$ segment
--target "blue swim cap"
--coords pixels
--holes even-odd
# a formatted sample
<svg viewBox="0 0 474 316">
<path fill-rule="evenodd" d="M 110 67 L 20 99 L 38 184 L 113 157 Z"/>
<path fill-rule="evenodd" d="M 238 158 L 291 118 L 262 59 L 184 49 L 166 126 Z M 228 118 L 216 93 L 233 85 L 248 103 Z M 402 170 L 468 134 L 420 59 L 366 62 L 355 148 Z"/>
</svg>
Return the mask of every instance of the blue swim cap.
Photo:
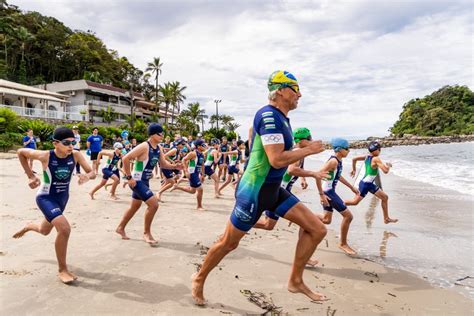
<svg viewBox="0 0 474 316">
<path fill-rule="evenodd" d="M 151 136 L 157 134 L 161 134 L 163 131 L 163 129 L 160 124 L 156 123 L 153 123 L 148 126 L 148 135 Z"/>
<path fill-rule="evenodd" d="M 195 141 L 194 144 L 196 147 L 201 146 L 205 147 L 206 145 L 204 141 L 205 140 L 199 139 Z"/>
<path fill-rule="evenodd" d="M 349 147 L 349 143 L 346 139 L 340 138 L 335 138 L 331 140 L 331 144 L 335 152 L 337 152 L 341 150 L 342 149 L 348 149 Z"/>
<path fill-rule="evenodd" d="M 376 141 L 372 141 L 368 146 L 368 148 L 369 152 L 373 152 L 381 148 L 381 144 L 380 143 Z"/>
</svg>

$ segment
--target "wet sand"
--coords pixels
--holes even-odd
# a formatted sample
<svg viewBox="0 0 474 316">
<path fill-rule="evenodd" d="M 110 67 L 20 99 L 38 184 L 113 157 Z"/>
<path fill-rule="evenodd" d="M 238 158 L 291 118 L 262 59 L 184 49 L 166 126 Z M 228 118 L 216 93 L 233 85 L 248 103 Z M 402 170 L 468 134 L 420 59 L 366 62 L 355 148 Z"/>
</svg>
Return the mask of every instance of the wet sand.
<svg viewBox="0 0 474 316">
<path fill-rule="evenodd" d="M 331 300 L 320 304 L 310 302 L 304 295 L 288 293 L 286 286 L 297 238 L 297 227 L 281 219 L 274 231 L 252 230 L 242 241 L 239 248 L 227 257 L 210 275 L 204 292 L 210 304 L 205 308 L 195 306 L 190 296 L 190 277 L 201 262 L 206 250 L 223 230 L 233 205 L 233 191 L 226 187 L 223 199 L 214 199 L 209 181 L 205 186 L 204 205 L 208 211 L 195 212 L 195 197 L 182 192 L 165 193 L 153 225 L 154 236 L 160 241 L 158 247 L 151 247 L 142 240 L 144 206 L 129 224 L 127 232 L 131 240 L 123 241 L 114 231 L 129 202 L 130 190 L 118 188 L 119 201 L 111 201 L 104 190 L 97 192 L 95 202 L 86 194 L 99 180 L 92 181 L 82 186 L 72 183 L 70 199 L 65 214 L 72 226 L 68 257 L 69 267 L 80 279 L 69 287 L 59 282 L 56 276 L 57 270 L 54 251 L 54 231 L 47 237 L 30 232 L 17 241 L 10 237 L 28 222 L 41 220 L 42 216 L 35 203 L 36 190 L 28 189 L 27 181 L 17 159 L 0 159 L 0 179 L 2 231 L 0 251 L 1 313 L 5 315 L 46 314 L 52 315 L 89 314 L 160 314 L 179 315 L 261 314 L 266 311 L 248 300 L 242 291 L 261 292 L 277 306 L 279 311 L 290 314 L 311 315 L 321 314 L 336 315 L 395 315 L 402 314 L 425 315 L 466 315 L 472 313 L 472 301 L 451 290 L 432 287 L 428 282 L 411 273 L 387 268 L 379 264 L 360 258 L 347 256 L 338 249 L 336 234 L 330 231 L 313 256 L 321 261 L 317 268 L 306 269 L 304 277 L 310 287 L 327 295 Z M 159 189 L 159 180 L 152 180 L 152 190 Z"/>
</svg>

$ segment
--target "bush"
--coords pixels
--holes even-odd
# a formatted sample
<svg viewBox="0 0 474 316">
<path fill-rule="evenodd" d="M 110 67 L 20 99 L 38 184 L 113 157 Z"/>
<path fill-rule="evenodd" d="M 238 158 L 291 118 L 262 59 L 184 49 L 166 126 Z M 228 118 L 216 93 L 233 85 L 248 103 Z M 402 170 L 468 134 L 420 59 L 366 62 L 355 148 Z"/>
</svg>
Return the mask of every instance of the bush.
<svg viewBox="0 0 474 316">
<path fill-rule="evenodd" d="M 5 152 L 10 149 L 13 145 L 14 144 L 12 140 L 10 139 L 8 134 L 0 134 L 0 148 Z"/>
<path fill-rule="evenodd" d="M 56 126 L 47 123 L 41 120 L 35 120 L 23 119 L 19 121 L 18 126 L 18 131 L 25 134 L 28 129 L 32 129 L 35 136 L 39 137 L 42 142 L 49 140 L 50 140 L 56 127 Z"/>
<path fill-rule="evenodd" d="M 9 132 L 16 132 L 17 130 L 17 123 L 18 117 L 16 113 L 12 110 L 6 107 L 1 107 L 0 110 L 0 133 Z"/>
<path fill-rule="evenodd" d="M 41 143 L 40 148 L 42 150 L 47 150 L 54 149 L 54 146 L 52 142 L 50 141 L 46 141 Z"/>
</svg>

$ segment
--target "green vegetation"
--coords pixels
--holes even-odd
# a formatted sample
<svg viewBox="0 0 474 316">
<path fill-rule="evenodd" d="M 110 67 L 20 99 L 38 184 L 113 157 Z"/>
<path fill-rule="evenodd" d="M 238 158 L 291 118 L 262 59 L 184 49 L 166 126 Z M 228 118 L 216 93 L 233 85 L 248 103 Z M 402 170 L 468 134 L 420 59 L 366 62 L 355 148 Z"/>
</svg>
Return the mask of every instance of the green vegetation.
<svg viewBox="0 0 474 316">
<path fill-rule="evenodd" d="M 445 136 L 465 134 L 470 134 L 474 133 L 474 93 L 466 86 L 446 86 L 421 99 L 413 99 L 404 105 L 398 121 L 393 126 L 390 130 L 393 135 L 400 136 L 407 134 L 412 134 L 422 136 Z"/>
</svg>

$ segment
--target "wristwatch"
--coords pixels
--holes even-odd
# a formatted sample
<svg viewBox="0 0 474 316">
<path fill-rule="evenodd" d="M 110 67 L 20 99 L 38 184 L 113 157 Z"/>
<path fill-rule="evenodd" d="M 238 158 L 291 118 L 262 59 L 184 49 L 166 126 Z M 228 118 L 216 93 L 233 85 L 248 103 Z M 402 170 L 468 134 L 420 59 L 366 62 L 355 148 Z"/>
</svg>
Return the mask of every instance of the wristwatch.
<svg viewBox="0 0 474 316">
<path fill-rule="evenodd" d="M 128 175 L 126 176 L 125 177 L 126 180 L 131 180 L 132 178 L 132 176 L 130 175 Z"/>
</svg>

